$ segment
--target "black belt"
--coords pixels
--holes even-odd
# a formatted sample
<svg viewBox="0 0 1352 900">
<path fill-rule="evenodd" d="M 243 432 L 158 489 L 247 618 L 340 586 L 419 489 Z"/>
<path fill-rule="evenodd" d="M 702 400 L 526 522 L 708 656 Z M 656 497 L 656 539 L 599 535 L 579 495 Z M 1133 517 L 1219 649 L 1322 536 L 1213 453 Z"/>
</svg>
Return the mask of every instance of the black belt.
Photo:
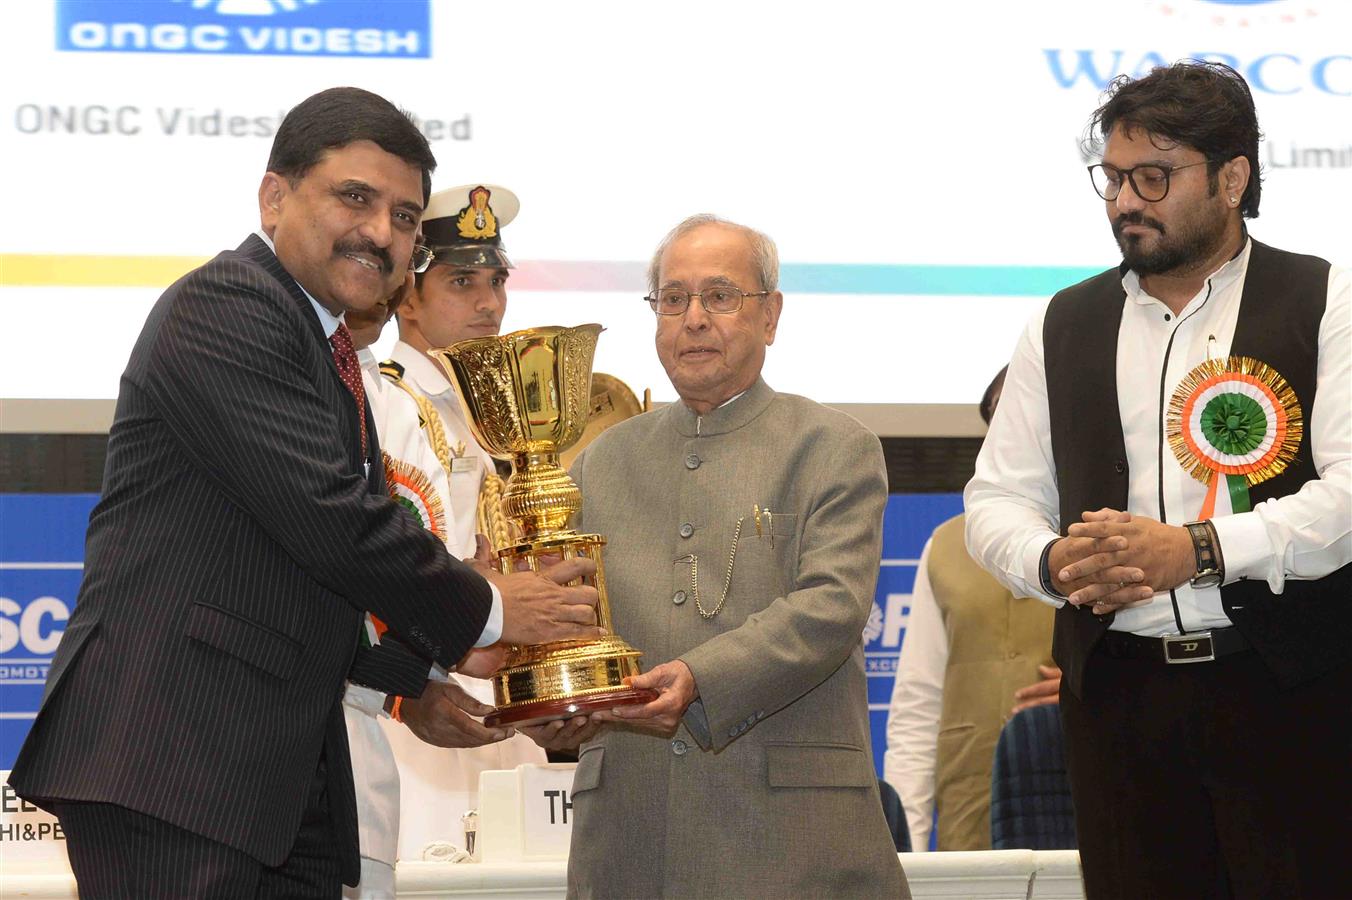
<svg viewBox="0 0 1352 900">
<path fill-rule="evenodd" d="M 1235 626 L 1219 629 L 1159 637 L 1149 637 L 1111 630 L 1105 633 L 1099 646 L 1110 656 L 1117 658 L 1144 659 L 1170 664 L 1205 662 L 1224 656 L 1252 649 L 1251 645 Z"/>
</svg>

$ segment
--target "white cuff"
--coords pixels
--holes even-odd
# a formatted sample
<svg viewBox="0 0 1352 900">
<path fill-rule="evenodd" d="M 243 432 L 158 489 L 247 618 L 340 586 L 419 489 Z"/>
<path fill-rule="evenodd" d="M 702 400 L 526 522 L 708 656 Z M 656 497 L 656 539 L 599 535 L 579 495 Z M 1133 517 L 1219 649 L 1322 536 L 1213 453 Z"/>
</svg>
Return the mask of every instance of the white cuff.
<svg viewBox="0 0 1352 900">
<path fill-rule="evenodd" d="M 503 601 L 499 589 L 490 581 L 489 583 L 492 595 L 492 606 L 489 615 L 479 639 L 475 644 L 475 648 L 487 647 L 499 641 L 502 635 L 503 623 Z"/>
<path fill-rule="evenodd" d="M 1043 588 L 1041 573 L 1042 554 L 1049 544 L 1061 538 L 1061 534 L 1049 531 L 1030 537 L 1024 547 L 1021 557 L 1022 562 L 1020 576 L 1027 590 L 1025 596 L 1034 597 L 1056 608 L 1063 606 L 1068 600 L 1048 593 Z"/>
<path fill-rule="evenodd" d="M 1274 593 L 1279 593 L 1284 589 L 1285 572 L 1282 566 L 1272 566 L 1271 547 L 1263 520 L 1256 511 L 1217 517 L 1210 520 L 1215 528 L 1225 570 L 1224 583 L 1229 584 L 1242 578 L 1265 579 Z"/>
</svg>

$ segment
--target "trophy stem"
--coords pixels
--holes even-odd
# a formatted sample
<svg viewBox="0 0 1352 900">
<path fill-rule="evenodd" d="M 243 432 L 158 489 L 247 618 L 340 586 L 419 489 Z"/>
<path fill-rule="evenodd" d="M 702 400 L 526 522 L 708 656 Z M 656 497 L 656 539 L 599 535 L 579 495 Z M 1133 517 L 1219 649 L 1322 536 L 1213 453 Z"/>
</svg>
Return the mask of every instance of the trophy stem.
<svg viewBox="0 0 1352 900">
<path fill-rule="evenodd" d="M 565 470 L 560 465 L 557 451 L 543 452 L 520 452 L 513 455 L 513 473 L 505 488 L 502 500 L 504 514 L 518 525 L 526 542 L 542 540 L 566 531 L 568 521 L 581 506 L 582 500 L 579 489 Z"/>
</svg>

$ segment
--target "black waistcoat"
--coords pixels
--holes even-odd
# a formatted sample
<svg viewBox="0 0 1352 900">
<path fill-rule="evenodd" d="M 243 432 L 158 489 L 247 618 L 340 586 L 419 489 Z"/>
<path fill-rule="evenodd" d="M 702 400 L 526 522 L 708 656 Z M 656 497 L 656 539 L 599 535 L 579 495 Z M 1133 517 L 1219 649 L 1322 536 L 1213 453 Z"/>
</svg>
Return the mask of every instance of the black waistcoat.
<svg viewBox="0 0 1352 900">
<path fill-rule="evenodd" d="M 1044 324 L 1044 361 L 1062 533 L 1086 511 L 1103 507 L 1126 510 L 1129 475 L 1116 386 L 1117 339 L 1126 297 L 1121 281 L 1126 269 L 1112 269 L 1060 292 L 1050 302 Z M 1253 504 L 1294 493 L 1318 475 L 1312 462 L 1310 417 L 1316 392 L 1319 326 L 1326 307 L 1330 263 L 1315 257 L 1284 252 L 1253 241 L 1230 355 L 1252 356 L 1270 365 L 1288 381 L 1299 399 L 1307 422 L 1297 456 L 1282 474 L 1249 489 Z M 1242 579 L 1221 588 L 1223 608 L 1281 683 L 1290 686 L 1320 675 L 1352 657 L 1352 564 L 1312 581 L 1286 580 L 1282 594 L 1274 594 L 1263 580 Z M 1080 697 L 1085 661 L 1113 619 L 1067 603 L 1056 614 L 1053 649 L 1067 688 Z M 1172 453 L 1166 450 L 1165 465 L 1173 461 Z"/>
</svg>

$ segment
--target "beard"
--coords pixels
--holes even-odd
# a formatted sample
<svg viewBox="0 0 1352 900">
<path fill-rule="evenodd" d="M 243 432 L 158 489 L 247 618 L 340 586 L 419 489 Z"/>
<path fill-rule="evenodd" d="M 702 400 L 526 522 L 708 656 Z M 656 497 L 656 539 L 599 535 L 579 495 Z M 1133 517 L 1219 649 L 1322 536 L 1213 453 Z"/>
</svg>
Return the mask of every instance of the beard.
<svg viewBox="0 0 1352 900">
<path fill-rule="evenodd" d="M 1147 276 L 1186 271 L 1209 260 L 1224 241 L 1227 221 L 1223 211 L 1213 213 L 1209 206 L 1197 210 L 1195 215 L 1168 228 L 1161 222 L 1138 211 L 1123 214 L 1111 222 L 1112 231 L 1127 265 L 1140 276 Z M 1159 234 L 1152 244 L 1147 243 L 1149 235 L 1121 233 L 1126 225 L 1142 225 L 1155 229 Z"/>
</svg>

